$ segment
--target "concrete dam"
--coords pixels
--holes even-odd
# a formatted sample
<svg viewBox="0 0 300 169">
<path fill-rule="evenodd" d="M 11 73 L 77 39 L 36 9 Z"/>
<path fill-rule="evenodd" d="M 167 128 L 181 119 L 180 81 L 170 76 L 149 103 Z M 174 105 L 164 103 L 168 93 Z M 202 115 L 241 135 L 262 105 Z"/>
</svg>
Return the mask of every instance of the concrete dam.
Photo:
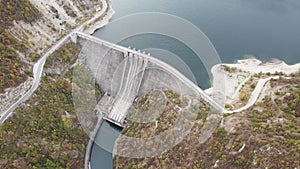
<svg viewBox="0 0 300 169">
<path fill-rule="evenodd" d="M 123 126 L 128 110 L 137 96 L 141 96 L 154 89 L 169 89 L 182 95 L 199 96 L 207 103 L 221 113 L 224 113 L 224 108 L 209 96 L 199 87 L 171 66 L 151 56 L 139 51 L 110 43 L 86 34 L 77 32 L 77 42 L 81 49 L 79 56 L 80 58 L 84 58 L 84 63 L 89 69 L 93 77 L 102 90 L 106 93 L 98 102 L 96 107 L 102 112 L 107 113 L 105 119 L 114 123 L 120 126 Z"/>
</svg>

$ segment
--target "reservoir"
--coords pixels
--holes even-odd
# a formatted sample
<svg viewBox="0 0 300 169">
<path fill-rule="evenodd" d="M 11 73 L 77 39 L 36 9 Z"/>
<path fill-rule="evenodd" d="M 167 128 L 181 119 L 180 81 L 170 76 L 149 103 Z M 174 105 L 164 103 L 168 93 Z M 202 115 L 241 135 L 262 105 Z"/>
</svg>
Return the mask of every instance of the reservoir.
<svg viewBox="0 0 300 169">
<path fill-rule="evenodd" d="M 187 20 L 203 31 L 215 47 L 222 61 L 230 64 L 238 59 L 243 59 L 245 54 L 250 54 L 263 61 L 268 61 L 273 58 L 277 58 L 290 64 L 295 63 L 300 61 L 300 49 L 298 46 L 300 43 L 300 1 L 296 0 L 283 1 L 277 0 L 252 1 L 250 0 L 229 0 L 225 1 L 219 0 L 150 0 L 112 0 L 112 5 L 116 13 L 112 19 L 112 23 L 122 17 L 139 12 L 160 12 L 175 15 Z M 199 86 L 203 88 L 208 88 L 210 84 L 208 79 L 207 72 L 201 65 L 201 61 L 195 57 L 191 51 L 177 41 L 160 35 L 145 34 L 127 38 L 121 42 L 121 45 L 134 47 L 138 49 L 153 48 L 158 48 L 167 50 L 179 56 L 191 69 L 197 80 Z M 112 28 L 108 25 L 94 33 L 94 36 L 110 41 L 114 34 L 123 30 L 121 26 L 119 29 Z M 154 57 L 156 53 L 151 53 Z M 150 22 L 155 24 L 155 21 Z"/>
<path fill-rule="evenodd" d="M 262 1 L 248 0 L 228 0 L 224 1 L 220 0 L 147 0 L 112 0 L 112 6 L 116 12 L 111 22 L 116 21 L 121 17 L 139 12 L 157 12 L 166 13 L 178 16 L 190 22 L 203 31 L 212 43 L 219 55 L 222 62 L 231 63 L 239 59 L 243 59 L 245 55 L 253 55 L 257 58 L 263 61 L 269 61 L 273 58 L 277 58 L 291 64 L 300 62 L 300 50 L 299 46 L 300 42 L 300 0 L 294 0 L 285 1 L 279 0 L 266 0 Z M 130 46 L 141 50 L 150 51 L 152 56 L 165 60 L 161 56 L 162 50 L 169 51 L 180 58 L 166 59 L 166 62 L 173 66 L 183 73 L 202 88 L 205 89 L 210 87 L 210 80 L 208 74 L 209 70 L 205 69 L 200 59 L 195 55 L 193 51 L 184 44 L 173 38 L 162 35 L 147 33 L 126 38 L 118 43 L 126 47 Z M 94 144 L 91 158 L 91 162 L 93 169 L 107 169 L 112 168 L 112 160 L 110 151 L 106 151 L 100 144 Z M 108 41 L 118 31 L 122 31 L 122 26 L 118 29 L 113 29 L 108 25 L 94 33 L 95 36 Z M 108 123 L 104 122 L 100 130 L 97 137 L 110 140 L 109 143 L 113 143 L 117 136 L 109 137 L 105 134 L 101 130 L 111 131 L 115 127 L 111 127 Z M 194 77 L 194 79 L 184 72 L 186 67 L 179 63 L 183 63 L 189 67 Z M 150 49 L 163 49 L 161 50 L 148 50 Z M 172 54 L 167 57 L 173 57 Z M 117 130 L 116 134 L 121 130 Z"/>
</svg>

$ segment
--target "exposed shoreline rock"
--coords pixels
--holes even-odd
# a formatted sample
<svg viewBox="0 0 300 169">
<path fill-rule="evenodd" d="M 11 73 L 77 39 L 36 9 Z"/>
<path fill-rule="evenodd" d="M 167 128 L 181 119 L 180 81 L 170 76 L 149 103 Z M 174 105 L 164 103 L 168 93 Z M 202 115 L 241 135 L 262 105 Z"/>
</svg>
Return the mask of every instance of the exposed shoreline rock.
<svg viewBox="0 0 300 169">
<path fill-rule="evenodd" d="M 109 0 L 105 1 L 103 0 L 102 4 L 105 5 L 106 3 L 107 7 L 106 12 L 96 21 L 87 27 L 83 32 L 91 35 L 96 31 L 101 28 L 107 25 L 115 13 L 114 9 L 112 8 L 111 1 Z"/>
<path fill-rule="evenodd" d="M 268 62 L 264 63 L 261 61 L 253 57 L 245 59 L 239 60 L 235 63 L 225 64 L 220 64 L 213 66 L 211 71 L 214 77 L 213 84 L 211 88 L 205 90 L 206 94 L 213 95 L 215 88 L 213 87 L 222 84 L 226 85 L 223 86 L 225 94 L 225 102 L 230 102 L 234 101 L 237 97 L 238 92 L 240 89 L 253 75 L 262 73 L 265 74 L 271 74 L 282 73 L 288 75 L 292 73 L 295 73 L 300 70 L 300 63 L 295 64 L 293 65 L 289 65 L 284 62 L 277 59 L 273 59 L 272 62 Z M 220 83 L 218 77 L 223 77 L 225 82 Z M 232 98 L 229 101 L 228 98 Z"/>
</svg>

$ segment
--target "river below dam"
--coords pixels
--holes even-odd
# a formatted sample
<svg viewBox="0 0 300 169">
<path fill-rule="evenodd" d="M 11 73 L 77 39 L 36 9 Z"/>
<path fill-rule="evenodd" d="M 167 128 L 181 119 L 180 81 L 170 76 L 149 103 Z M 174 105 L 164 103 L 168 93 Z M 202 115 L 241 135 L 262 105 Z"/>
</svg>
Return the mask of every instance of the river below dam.
<svg viewBox="0 0 300 169">
<path fill-rule="evenodd" d="M 104 120 L 95 138 L 92 150 L 91 157 L 91 165 L 92 169 L 112 169 L 113 160 L 112 159 L 112 154 L 114 146 L 114 143 L 121 131 L 121 128 Z"/>
<path fill-rule="evenodd" d="M 216 49 L 222 62 L 231 63 L 239 59 L 243 59 L 245 55 L 250 54 L 263 61 L 270 61 L 273 57 L 282 60 L 289 64 L 300 63 L 300 50 L 299 46 L 300 42 L 300 1 L 296 0 L 283 1 L 279 0 L 266 0 L 262 1 L 246 0 L 228 0 L 224 1 L 220 0 L 150 0 L 112 0 L 112 6 L 116 12 L 111 22 L 113 22 L 124 16 L 140 12 L 160 12 L 175 15 L 185 19 L 192 23 L 206 34 Z M 189 48 L 177 40 L 166 36 L 155 34 L 143 34 L 126 38 L 118 44 L 125 46 L 131 46 L 140 49 L 158 48 L 171 52 L 180 58 L 178 63 L 178 58 L 174 58 L 175 62 L 167 62 L 171 60 L 169 59 L 164 60 L 180 71 L 186 68 L 179 63 L 183 62 L 188 66 L 195 78 L 189 77 L 189 73 L 185 75 L 204 89 L 209 88 L 211 81 L 207 73 L 211 70 L 206 70 L 201 61 Z M 108 169 L 112 168 L 112 152 L 104 149 L 106 143 L 102 144 L 94 144 L 91 156 L 92 169 Z M 105 139 L 98 142 L 103 142 L 106 138 L 111 147 L 121 130 L 117 130 L 104 122 L 97 137 Z M 109 41 L 117 31 L 122 31 L 122 26 L 118 29 L 110 27 L 109 23 L 107 26 L 95 32 L 93 36 Z M 151 50 L 151 55 L 159 58 L 163 60 L 160 56 L 159 50 Z M 113 130 L 115 131 L 113 138 L 106 134 Z M 168 56 L 173 58 L 173 55 Z"/>
</svg>

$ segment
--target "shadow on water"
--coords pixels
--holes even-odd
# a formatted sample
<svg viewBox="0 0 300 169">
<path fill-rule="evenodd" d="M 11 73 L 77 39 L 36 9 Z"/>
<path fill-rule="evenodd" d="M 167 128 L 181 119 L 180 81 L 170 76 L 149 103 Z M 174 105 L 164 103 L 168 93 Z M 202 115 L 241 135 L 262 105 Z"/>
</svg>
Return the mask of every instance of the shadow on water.
<svg viewBox="0 0 300 169">
<path fill-rule="evenodd" d="M 192 49 L 187 46 L 183 43 L 173 38 L 162 35 L 154 34 L 149 33 L 149 34 L 138 35 L 122 40 L 118 45 L 127 46 L 131 46 L 137 49 L 141 49 L 143 51 L 149 52 L 152 57 L 159 59 L 167 63 L 175 68 L 193 82 L 198 85 L 203 89 L 210 88 L 210 82 L 208 74 L 211 70 L 206 70 L 201 60 L 204 58 L 199 58 Z M 163 53 L 154 49 L 162 49 L 171 53 Z"/>
<path fill-rule="evenodd" d="M 113 162 L 112 155 L 114 144 L 116 140 L 121 132 L 122 128 L 119 127 L 104 120 L 96 136 L 93 146 L 91 156 L 91 165 L 92 169 L 113 169 Z"/>
<path fill-rule="evenodd" d="M 280 59 L 290 64 L 300 61 L 299 56 L 300 50 L 299 46 L 300 42 L 300 14 L 299 10 L 300 4 L 299 0 L 283 1 L 274 0 L 258 1 L 230 0 L 226 1 L 214 0 L 189 0 L 185 1 L 179 0 L 166 0 L 162 1 L 136 0 L 127 1 L 121 0 L 113 0 L 113 7 L 116 13 L 112 20 L 131 14 L 138 12 L 162 12 L 172 14 L 186 19 L 194 24 L 205 33 L 215 46 L 223 62 L 233 62 L 238 59 L 242 59 L 245 54 L 251 54 L 264 61 L 274 58 Z M 201 68 L 202 63 L 196 62 L 193 58 L 190 50 L 171 39 L 167 39 L 163 36 L 147 35 L 132 37 L 120 43 L 121 45 L 134 47 L 139 49 L 158 48 L 167 50 L 179 56 L 188 65 L 195 76 L 199 86 L 203 88 L 209 87 L 209 82 L 206 69 Z M 104 121 L 99 132 L 98 132 L 91 156 L 92 169 L 108 169 L 112 168 L 112 149 L 115 141 L 121 130 Z M 110 41 L 110 37 L 116 33 L 108 25 L 94 33 L 94 36 Z M 180 64 L 167 62 L 171 65 L 180 70 Z"/>
</svg>

